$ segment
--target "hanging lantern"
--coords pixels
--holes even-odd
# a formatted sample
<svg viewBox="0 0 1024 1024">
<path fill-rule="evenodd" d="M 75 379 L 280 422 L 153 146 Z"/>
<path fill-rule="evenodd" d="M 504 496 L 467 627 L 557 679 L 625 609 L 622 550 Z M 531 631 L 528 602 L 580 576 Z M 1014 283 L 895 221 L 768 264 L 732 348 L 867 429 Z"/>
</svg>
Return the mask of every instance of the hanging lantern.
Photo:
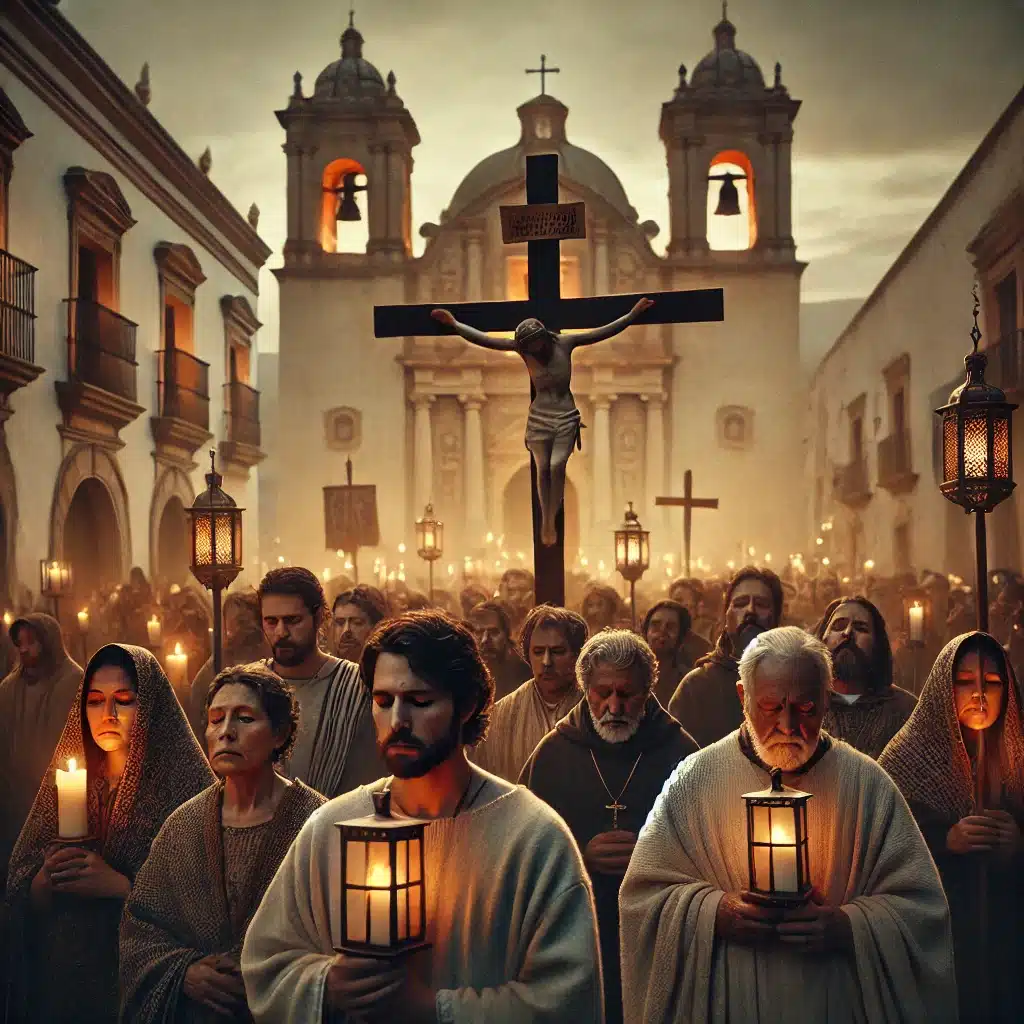
<svg viewBox="0 0 1024 1024">
<path fill-rule="evenodd" d="M 206 476 L 207 487 L 186 511 L 190 521 L 191 543 L 191 570 L 198 582 L 208 589 L 226 589 L 243 569 L 242 556 L 242 508 L 237 507 L 233 499 L 221 488 L 222 478 L 215 468 L 215 452 L 211 450 L 211 471 Z"/>
<path fill-rule="evenodd" d="M 715 180 L 723 182 L 719 191 L 718 202 L 715 212 L 715 216 L 740 216 L 739 194 L 734 182 L 745 179 L 746 175 L 736 175 L 730 172 L 726 172 L 720 175 L 709 175 L 708 180 Z"/>
<path fill-rule="evenodd" d="M 1008 402 L 1003 390 L 984 381 L 987 356 L 978 350 L 981 333 L 978 324 L 979 305 L 975 295 L 974 324 L 971 333 L 974 351 L 965 358 L 967 381 L 951 393 L 948 404 L 935 411 L 942 417 L 942 482 L 939 489 L 947 499 L 970 512 L 990 512 L 1013 491 L 1011 418 L 1016 405 Z"/>
<path fill-rule="evenodd" d="M 367 190 L 367 185 L 356 185 L 355 180 L 358 173 L 352 172 L 343 176 L 341 189 L 336 191 L 338 198 L 336 213 L 336 220 L 343 222 L 357 222 L 361 220 L 361 213 L 355 198 L 356 193 Z"/>
<path fill-rule="evenodd" d="M 630 501 L 625 513 L 623 524 L 615 532 L 615 551 L 616 569 L 626 580 L 634 582 L 642 577 L 650 563 L 649 540 L 649 531 L 643 529 Z"/>
<path fill-rule="evenodd" d="M 70 564 L 59 560 L 41 560 L 40 565 L 40 593 L 51 598 L 58 598 L 69 595 L 73 586 L 73 572 Z"/>
<path fill-rule="evenodd" d="M 423 840 L 427 821 L 391 817 L 390 790 L 372 793 L 375 814 L 368 817 L 336 823 L 341 839 L 341 941 L 336 951 L 352 955 L 388 958 L 426 947 L 426 911 Z"/>
<path fill-rule="evenodd" d="M 432 504 L 428 503 L 425 508 L 423 516 L 416 520 L 415 524 L 417 535 L 417 552 L 419 557 L 429 562 L 433 562 L 442 556 L 443 550 L 443 523 L 434 517 Z"/>
<path fill-rule="evenodd" d="M 806 901 L 811 891 L 809 867 L 806 804 L 812 795 L 783 786 L 781 769 L 771 770 L 771 785 L 769 789 L 742 795 L 746 803 L 749 874 L 749 890 L 746 897 L 759 904 L 784 907 L 798 905 Z"/>
</svg>

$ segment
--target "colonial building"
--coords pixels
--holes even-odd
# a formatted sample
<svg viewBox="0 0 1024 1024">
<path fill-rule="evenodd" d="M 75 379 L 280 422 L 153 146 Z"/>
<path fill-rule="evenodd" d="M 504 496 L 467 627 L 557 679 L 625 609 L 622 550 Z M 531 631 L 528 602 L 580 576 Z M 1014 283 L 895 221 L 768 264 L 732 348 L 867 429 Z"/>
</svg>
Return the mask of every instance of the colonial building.
<svg viewBox="0 0 1024 1024">
<path fill-rule="evenodd" d="M 151 575 L 186 582 L 188 555 L 184 508 L 191 503 L 209 465 L 208 449 L 217 448 L 226 488 L 246 512 L 247 566 L 258 571 L 257 465 L 261 458 L 255 352 L 257 273 L 270 253 L 251 224 L 232 207 L 192 157 L 181 149 L 148 110 L 148 85 L 127 88 L 51 2 L 10 0 L 0 12 L 0 523 L 0 587 L 7 594 L 40 588 L 40 560 L 70 562 L 79 597 L 108 582 L 123 580 L 135 564 Z"/>
<path fill-rule="evenodd" d="M 963 358 L 971 349 L 971 289 L 977 283 L 981 302 L 982 344 L 989 356 L 987 378 L 1020 402 L 1024 377 L 1024 89 L 999 118 L 939 202 L 822 361 L 811 382 L 808 420 L 809 535 L 832 560 L 854 569 L 870 558 L 880 573 L 931 569 L 973 578 L 973 529 L 964 512 L 944 499 L 938 490 L 941 468 L 937 410 L 965 378 Z M 989 517 L 989 565 L 1021 568 L 1022 508 L 1018 491 Z M 1024 452 L 1024 422 L 1018 413 L 1014 431 L 1016 452 Z M 823 520 L 833 527 L 820 534 Z"/>
<path fill-rule="evenodd" d="M 325 558 L 322 486 L 343 483 L 346 459 L 352 457 L 355 483 L 376 483 L 383 551 L 413 539 L 413 523 L 429 500 L 446 524 L 447 562 L 476 550 L 489 531 L 530 560 L 530 467 L 523 441 L 530 383 L 519 356 L 479 350 L 452 336 L 374 340 L 372 314 L 374 304 L 526 298 L 527 247 L 502 245 L 498 206 L 525 202 L 525 158 L 532 153 L 558 154 L 561 199 L 586 202 L 587 238 L 562 244 L 562 296 L 724 287 L 726 315 L 724 324 L 632 328 L 616 339 L 576 352 L 572 387 L 584 420 L 583 448 L 570 459 L 565 505 L 567 550 L 610 560 L 611 532 L 631 499 L 661 552 L 680 551 L 681 515 L 654 508 L 657 495 L 679 494 L 685 470 L 693 469 L 698 493 L 720 498 L 722 511 L 699 516 L 694 553 L 711 563 L 740 558 L 738 539 L 786 552 L 800 535 L 789 488 L 800 472 L 799 296 L 802 269 L 792 236 L 790 154 L 798 106 L 782 83 L 779 65 L 769 85 L 754 58 L 736 48 L 736 28 L 725 19 L 713 29 L 714 47 L 688 77 L 684 67 L 659 115 L 669 174 L 667 255 L 657 255 L 651 245 L 660 227 L 639 219 L 614 171 L 602 159 L 570 142 L 567 107 L 545 92 L 518 107 L 518 141 L 483 158 L 459 183 L 438 222 L 421 225 L 425 253 L 412 256 L 413 151 L 421 139 L 414 119 L 398 94 L 394 72 L 385 77 L 363 57 L 364 38 L 351 23 L 341 39 L 342 55 L 322 71 L 308 95 L 297 73 L 291 100 L 277 115 L 286 134 L 288 227 L 280 284 L 279 450 L 289 469 L 289 500 L 265 535 L 278 537 L 290 560 L 317 565 Z M 741 227 L 731 248 L 716 248 L 708 217 L 731 203 L 740 209 L 726 220 Z M 339 242 L 357 204 L 369 227 L 365 252 L 344 252 Z M 659 122 L 653 97 L 650 130 Z"/>
</svg>

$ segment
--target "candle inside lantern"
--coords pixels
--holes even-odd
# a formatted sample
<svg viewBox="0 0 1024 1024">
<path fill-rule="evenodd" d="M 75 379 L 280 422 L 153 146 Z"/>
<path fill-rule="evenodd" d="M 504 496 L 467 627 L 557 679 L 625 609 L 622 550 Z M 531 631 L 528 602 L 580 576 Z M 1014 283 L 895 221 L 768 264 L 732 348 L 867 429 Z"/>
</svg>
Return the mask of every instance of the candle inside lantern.
<svg viewBox="0 0 1024 1024">
<path fill-rule="evenodd" d="M 924 638 L 924 609 L 920 602 L 915 601 L 908 611 L 909 621 L 909 633 L 911 642 L 922 642 Z"/>
<path fill-rule="evenodd" d="M 176 642 L 174 652 L 166 655 L 165 662 L 165 668 L 168 679 L 175 691 L 180 696 L 187 693 L 189 684 L 188 673 L 188 656 L 183 650 L 180 642 Z"/>
<path fill-rule="evenodd" d="M 87 774 L 85 768 L 79 769 L 75 758 L 69 758 L 67 771 L 57 768 L 54 773 L 58 796 L 58 837 L 64 839 L 85 838 L 88 834 Z"/>
<path fill-rule="evenodd" d="M 162 629 L 161 622 L 154 614 L 147 622 L 147 630 L 149 647 L 159 647 L 162 639 Z"/>
<path fill-rule="evenodd" d="M 798 887 L 797 864 L 797 854 L 792 813 L 787 810 L 783 814 L 772 814 L 771 843 L 772 841 L 774 889 L 781 892 L 795 892 Z"/>
<path fill-rule="evenodd" d="M 59 563 L 55 560 L 49 567 L 48 571 L 49 585 L 52 592 L 59 593 L 61 589 L 61 572 Z"/>
<path fill-rule="evenodd" d="M 80 629 L 84 632 L 88 630 L 90 621 L 89 611 L 86 609 L 78 611 L 77 616 L 78 622 Z"/>
</svg>

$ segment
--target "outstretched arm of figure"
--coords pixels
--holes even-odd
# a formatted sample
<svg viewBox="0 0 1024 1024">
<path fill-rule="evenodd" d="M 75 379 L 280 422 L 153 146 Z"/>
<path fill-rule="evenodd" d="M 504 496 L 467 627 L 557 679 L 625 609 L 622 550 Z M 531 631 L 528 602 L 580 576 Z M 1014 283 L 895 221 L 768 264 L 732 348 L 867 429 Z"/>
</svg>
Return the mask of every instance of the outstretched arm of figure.
<svg viewBox="0 0 1024 1024">
<path fill-rule="evenodd" d="M 493 337 L 470 326 L 461 323 L 446 309 L 434 309 L 431 314 L 432 318 L 454 328 L 457 334 L 470 343 L 489 349 L 499 351 L 510 351 L 514 349 L 513 340 Z"/>
<path fill-rule="evenodd" d="M 628 313 L 607 325 L 587 331 L 563 335 L 574 348 L 583 345 L 587 345 L 607 339 L 620 333 L 633 323 L 637 316 L 653 305 L 653 300 L 641 298 Z"/>
</svg>

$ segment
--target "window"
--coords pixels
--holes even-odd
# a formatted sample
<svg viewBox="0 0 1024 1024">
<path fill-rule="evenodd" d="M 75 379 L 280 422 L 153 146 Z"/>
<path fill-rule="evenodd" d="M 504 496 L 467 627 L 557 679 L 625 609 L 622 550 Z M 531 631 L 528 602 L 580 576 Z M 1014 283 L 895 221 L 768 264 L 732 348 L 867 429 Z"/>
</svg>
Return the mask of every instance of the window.
<svg viewBox="0 0 1024 1024">
<path fill-rule="evenodd" d="M 222 311 L 225 323 L 226 361 L 226 376 L 229 384 L 251 384 L 251 352 L 253 337 L 261 326 L 248 302 L 244 296 L 225 296 L 221 301 Z"/>
<path fill-rule="evenodd" d="M 707 186 L 707 239 L 709 247 L 714 250 L 747 250 L 755 245 L 757 238 L 757 221 L 755 195 L 754 170 L 748 157 L 739 150 L 726 150 L 717 154 L 711 161 Z"/>
<path fill-rule="evenodd" d="M 524 255 L 507 256 L 506 298 L 511 301 L 525 301 L 528 297 L 528 258 Z M 579 259 L 574 256 L 564 256 L 561 261 L 560 277 L 561 297 L 566 298 L 581 298 L 581 276 Z"/>
<path fill-rule="evenodd" d="M 8 240 L 9 190 L 13 167 L 13 152 L 26 140 L 32 136 L 22 120 L 19 113 L 4 91 L 0 88 L 0 249 L 8 250 Z"/>
<path fill-rule="evenodd" d="M 905 431 L 905 392 L 902 386 L 891 394 L 891 432 L 896 435 L 902 435 Z"/>
<path fill-rule="evenodd" d="M 863 418 L 860 416 L 854 416 L 850 422 L 850 448 L 851 462 L 858 463 L 863 459 L 864 450 L 863 447 Z"/>
<path fill-rule="evenodd" d="M 195 352 L 194 325 L 194 307 L 196 290 L 206 279 L 198 260 L 190 248 L 181 244 L 162 242 L 154 249 L 154 258 L 158 268 L 161 303 L 163 312 L 163 334 L 161 348 L 166 351 L 174 349 L 190 353 Z"/>
<path fill-rule="evenodd" d="M 343 252 L 356 253 L 365 253 L 369 236 L 368 221 L 365 199 L 368 185 L 365 168 L 358 161 L 348 158 L 340 158 L 328 163 L 323 172 L 319 238 L 322 249 L 329 253 Z"/>
</svg>

